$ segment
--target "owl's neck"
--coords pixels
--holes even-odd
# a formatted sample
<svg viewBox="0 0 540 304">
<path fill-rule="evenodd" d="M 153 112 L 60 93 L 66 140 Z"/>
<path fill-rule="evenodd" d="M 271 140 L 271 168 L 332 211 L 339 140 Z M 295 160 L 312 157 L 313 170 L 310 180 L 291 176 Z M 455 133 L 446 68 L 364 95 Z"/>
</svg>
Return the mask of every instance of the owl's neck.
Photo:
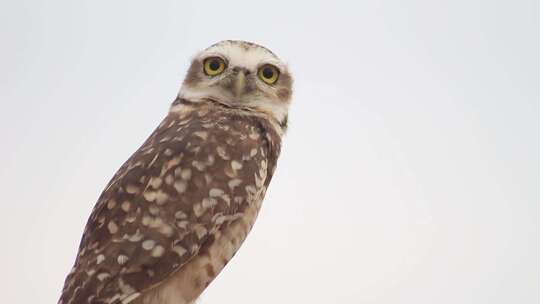
<svg viewBox="0 0 540 304">
<path fill-rule="evenodd" d="M 184 99 L 194 103 L 204 103 L 210 101 L 218 103 L 230 108 L 237 109 L 241 111 L 246 111 L 252 113 L 260 113 L 276 121 L 278 125 L 283 125 L 282 129 L 286 130 L 286 126 L 288 113 L 288 103 L 273 100 L 260 96 L 254 96 L 250 97 L 246 96 L 237 101 L 231 100 L 232 96 L 229 96 L 217 89 L 213 88 L 207 88 L 201 89 L 183 85 L 179 93 L 177 98 Z"/>
<path fill-rule="evenodd" d="M 281 138 L 287 132 L 287 115 L 279 122 L 272 114 L 265 111 L 256 110 L 250 107 L 234 106 L 227 104 L 211 98 L 202 98 L 194 100 L 178 97 L 177 97 L 171 105 L 169 113 L 182 115 L 183 113 L 190 112 L 201 107 L 217 107 L 224 112 L 246 117 L 254 117 L 262 119 L 268 122 L 268 123 Z"/>
</svg>

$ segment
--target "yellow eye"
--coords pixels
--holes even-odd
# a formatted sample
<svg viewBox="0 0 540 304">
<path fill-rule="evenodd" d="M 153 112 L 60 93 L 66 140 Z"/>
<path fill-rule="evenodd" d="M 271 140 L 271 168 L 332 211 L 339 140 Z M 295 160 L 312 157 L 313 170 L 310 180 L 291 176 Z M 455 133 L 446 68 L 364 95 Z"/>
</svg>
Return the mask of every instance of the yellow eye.
<svg viewBox="0 0 540 304">
<path fill-rule="evenodd" d="M 225 69 L 226 65 L 224 60 L 219 57 L 210 57 L 204 60 L 204 73 L 210 76 L 215 76 L 221 74 Z"/>
<path fill-rule="evenodd" d="M 261 67 L 258 72 L 258 75 L 261 80 L 268 84 L 272 84 L 276 83 L 279 77 L 279 70 L 274 66 L 268 64 Z"/>
</svg>

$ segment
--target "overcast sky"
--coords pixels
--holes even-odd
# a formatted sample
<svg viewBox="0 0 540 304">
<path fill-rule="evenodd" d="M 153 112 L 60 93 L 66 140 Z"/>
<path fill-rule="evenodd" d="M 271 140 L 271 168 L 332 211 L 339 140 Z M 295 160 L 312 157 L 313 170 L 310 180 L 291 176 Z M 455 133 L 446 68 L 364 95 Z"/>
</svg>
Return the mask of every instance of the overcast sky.
<svg viewBox="0 0 540 304">
<path fill-rule="evenodd" d="M 1 247 L 3 303 L 56 303 L 65 277 L 72 266 L 85 222 L 102 189 L 122 163 L 135 151 L 165 115 L 180 86 L 191 58 L 197 51 L 223 39 L 242 39 L 264 44 L 288 62 L 296 80 L 289 129 L 279 164 L 257 224 L 238 254 L 202 296 L 200 303 L 290 303 L 455 304 L 540 303 L 540 1 L 429 1 L 232 1 L 5 1 L 0 1 L 0 121 Z"/>
</svg>

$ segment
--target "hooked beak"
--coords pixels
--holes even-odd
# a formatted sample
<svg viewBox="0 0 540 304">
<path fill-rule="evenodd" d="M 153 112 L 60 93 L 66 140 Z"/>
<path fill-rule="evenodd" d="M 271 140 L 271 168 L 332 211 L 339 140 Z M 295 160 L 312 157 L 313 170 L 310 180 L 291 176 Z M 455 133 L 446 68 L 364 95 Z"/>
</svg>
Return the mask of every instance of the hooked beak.
<svg viewBox="0 0 540 304">
<path fill-rule="evenodd" d="M 239 97 L 240 96 L 244 93 L 246 85 L 246 79 L 245 72 L 243 71 L 239 71 L 236 76 L 236 78 L 234 81 L 233 92 L 235 97 Z"/>
</svg>

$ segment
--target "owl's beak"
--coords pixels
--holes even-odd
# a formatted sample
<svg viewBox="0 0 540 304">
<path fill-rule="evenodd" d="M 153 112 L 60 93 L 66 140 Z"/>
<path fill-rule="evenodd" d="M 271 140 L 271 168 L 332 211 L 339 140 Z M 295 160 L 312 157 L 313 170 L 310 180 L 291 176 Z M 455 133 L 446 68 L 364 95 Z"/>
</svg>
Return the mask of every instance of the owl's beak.
<svg viewBox="0 0 540 304">
<path fill-rule="evenodd" d="M 239 97 L 240 96 L 244 93 L 246 85 L 246 79 L 245 72 L 243 71 L 239 71 L 236 76 L 236 78 L 234 82 L 233 91 L 235 97 Z"/>
</svg>

